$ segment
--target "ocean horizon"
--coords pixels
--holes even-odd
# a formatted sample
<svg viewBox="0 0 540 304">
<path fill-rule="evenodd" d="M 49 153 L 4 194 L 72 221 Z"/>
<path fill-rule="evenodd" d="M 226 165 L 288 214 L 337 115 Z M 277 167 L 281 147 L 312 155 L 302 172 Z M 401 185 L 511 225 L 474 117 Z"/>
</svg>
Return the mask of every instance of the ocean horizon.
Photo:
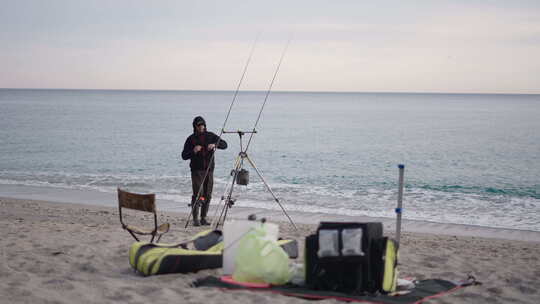
<svg viewBox="0 0 540 304">
<path fill-rule="evenodd" d="M 277 93 L 287 93 L 296 94 L 294 93 L 302 94 L 306 93 L 329 94 L 423 94 L 428 95 L 433 94 L 456 95 L 525 95 L 540 96 L 540 93 L 527 93 L 505 92 L 455 92 L 433 91 L 354 91 L 323 91 L 301 90 L 272 90 L 270 94 Z M 0 90 L 15 90 L 38 91 L 40 90 L 45 91 L 95 91 L 128 92 L 196 92 L 233 93 L 236 91 L 231 89 L 225 90 L 218 90 L 180 89 L 114 89 L 92 88 L 22 88 L 0 87 Z M 241 90 L 241 92 L 248 93 L 265 93 L 268 91 L 264 89 L 258 89 L 256 90 Z"/>
</svg>

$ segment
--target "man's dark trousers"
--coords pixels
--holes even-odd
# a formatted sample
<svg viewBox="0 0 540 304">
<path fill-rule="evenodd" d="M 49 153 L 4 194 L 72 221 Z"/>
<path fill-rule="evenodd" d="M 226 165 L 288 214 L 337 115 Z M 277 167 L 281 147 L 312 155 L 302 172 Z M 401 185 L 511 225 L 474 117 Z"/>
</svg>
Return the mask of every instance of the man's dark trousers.
<svg viewBox="0 0 540 304">
<path fill-rule="evenodd" d="M 201 190 L 200 196 L 204 198 L 204 202 L 202 199 L 200 204 L 201 212 L 201 220 L 206 219 L 212 194 L 213 186 L 213 171 L 210 170 L 205 180 L 204 179 L 204 184 Z M 192 203 L 193 217 L 195 221 L 198 221 L 199 209 L 199 204 L 195 204 L 196 198 L 206 173 L 206 170 L 191 171 L 192 187 L 193 192 L 192 199 Z"/>
</svg>

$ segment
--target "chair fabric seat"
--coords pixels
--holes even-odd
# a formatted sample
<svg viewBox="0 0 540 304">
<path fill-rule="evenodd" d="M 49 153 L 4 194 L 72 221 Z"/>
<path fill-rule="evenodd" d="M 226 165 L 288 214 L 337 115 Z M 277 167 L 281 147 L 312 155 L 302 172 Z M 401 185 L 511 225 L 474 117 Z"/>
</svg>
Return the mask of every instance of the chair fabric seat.
<svg viewBox="0 0 540 304">
<path fill-rule="evenodd" d="M 152 193 L 148 194 L 141 194 L 128 192 L 118 188 L 119 218 L 123 228 L 129 232 L 135 240 L 140 241 L 136 234 L 141 235 L 151 235 L 151 244 L 157 236 L 156 242 L 159 242 L 162 235 L 169 231 L 170 226 L 168 222 L 157 226 L 158 222 L 156 211 L 155 198 L 155 194 Z M 126 208 L 139 211 L 151 213 L 153 214 L 153 225 L 149 227 L 143 227 L 131 225 L 124 222 L 121 209 Z"/>
</svg>

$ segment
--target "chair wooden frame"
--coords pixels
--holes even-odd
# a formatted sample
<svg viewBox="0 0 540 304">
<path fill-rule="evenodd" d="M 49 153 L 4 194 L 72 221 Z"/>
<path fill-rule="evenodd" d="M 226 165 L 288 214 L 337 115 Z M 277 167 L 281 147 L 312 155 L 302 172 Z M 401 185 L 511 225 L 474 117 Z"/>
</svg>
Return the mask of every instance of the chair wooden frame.
<svg viewBox="0 0 540 304">
<path fill-rule="evenodd" d="M 158 226 L 157 215 L 155 201 L 155 194 L 140 194 L 128 192 L 121 189 L 117 188 L 118 193 L 119 213 L 120 222 L 123 229 L 127 230 L 137 241 L 140 241 L 136 235 L 151 235 L 152 237 L 150 241 L 152 243 L 157 236 L 156 242 L 159 242 L 162 235 L 168 232 L 170 227 L 169 223 L 165 223 Z M 144 228 L 131 225 L 125 223 L 122 214 L 122 208 L 127 208 L 129 209 L 153 213 L 154 217 L 154 228 Z"/>
</svg>

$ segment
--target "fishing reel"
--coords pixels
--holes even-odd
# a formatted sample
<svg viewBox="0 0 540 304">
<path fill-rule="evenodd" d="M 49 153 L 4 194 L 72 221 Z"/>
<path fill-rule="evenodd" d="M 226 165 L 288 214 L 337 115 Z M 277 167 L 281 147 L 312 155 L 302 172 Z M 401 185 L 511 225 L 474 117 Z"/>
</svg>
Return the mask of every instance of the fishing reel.
<svg viewBox="0 0 540 304">
<path fill-rule="evenodd" d="M 236 201 L 236 199 L 232 198 L 227 199 L 227 198 L 223 196 L 222 195 L 221 200 L 225 200 L 227 205 L 229 208 L 233 206 Z"/>
<path fill-rule="evenodd" d="M 205 197 L 201 196 L 199 199 L 192 203 L 190 203 L 189 202 L 188 207 L 196 207 L 200 206 L 204 203 L 205 199 Z"/>
</svg>

